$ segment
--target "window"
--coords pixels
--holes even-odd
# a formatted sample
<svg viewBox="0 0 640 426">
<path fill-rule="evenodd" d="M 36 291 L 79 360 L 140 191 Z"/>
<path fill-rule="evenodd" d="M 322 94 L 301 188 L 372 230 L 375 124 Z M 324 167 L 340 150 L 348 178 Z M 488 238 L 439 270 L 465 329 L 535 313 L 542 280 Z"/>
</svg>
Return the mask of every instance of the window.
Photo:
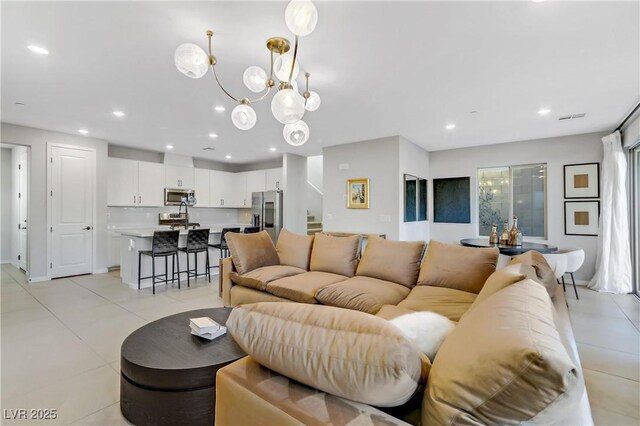
<svg viewBox="0 0 640 426">
<path fill-rule="evenodd" d="M 479 235 L 490 236 L 492 223 L 498 225 L 498 234 L 501 230 L 503 221 L 509 219 L 510 225 L 512 216 L 518 216 L 518 227 L 525 237 L 533 237 L 546 238 L 546 164 L 535 164 L 537 165 L 511 166 L 478 169 L 479 197 L 478 203 L 479 225 Z"/>
</svg>

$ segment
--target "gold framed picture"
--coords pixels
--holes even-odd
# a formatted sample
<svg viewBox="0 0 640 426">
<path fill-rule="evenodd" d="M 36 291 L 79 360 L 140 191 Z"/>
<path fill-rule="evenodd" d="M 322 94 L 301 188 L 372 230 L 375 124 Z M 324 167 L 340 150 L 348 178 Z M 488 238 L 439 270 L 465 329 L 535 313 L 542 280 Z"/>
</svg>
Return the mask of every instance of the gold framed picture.
<svg viewBox="0 0 640 426">
<path fill-rule="evenodd" d="M 369 209 L 369 178 L 359 178 L 357 179 L 349 179 L 347 183 L 347 207 L 351 209 Z"/>
</svg>

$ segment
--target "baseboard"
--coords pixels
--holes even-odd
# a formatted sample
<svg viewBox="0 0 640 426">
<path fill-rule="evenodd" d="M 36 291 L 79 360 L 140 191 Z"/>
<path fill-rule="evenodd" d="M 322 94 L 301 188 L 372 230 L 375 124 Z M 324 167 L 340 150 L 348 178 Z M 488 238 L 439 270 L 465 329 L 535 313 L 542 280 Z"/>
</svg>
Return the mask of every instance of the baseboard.
<svg viewBox="0 0 640 426">
<path fill-rule="evenodd" d="M 0 260 L 0 264 L 9 264 L 13 262 L 10 260 Z"/>
<path fill-rule="evenodd" d="M 43 277 L 30 277 L 29 276 L 28 281 L 32 283 L 38 282 L 49 281 L 50 279 L 50 278 L 46 276 L 41 276 Z"/>
<path fill-rule="evenodd" d="M 108 268 L 101 268 L 93 271 L 92 274 L 100 274 L 109 272 Z"/>
</svg>

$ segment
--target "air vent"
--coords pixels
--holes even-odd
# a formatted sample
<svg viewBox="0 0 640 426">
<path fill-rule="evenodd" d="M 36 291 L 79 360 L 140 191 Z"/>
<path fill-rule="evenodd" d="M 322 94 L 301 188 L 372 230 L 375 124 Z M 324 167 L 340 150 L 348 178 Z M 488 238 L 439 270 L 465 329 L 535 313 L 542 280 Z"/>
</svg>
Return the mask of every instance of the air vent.
<svg viewBox="0 0 640 426">
<path fill-rule="evenodd" d="M 586 113 L 579 113 L 575 114 L 562 116 L 557 119 L 560 121 L 574 119 L 582 118 L 586 116 Z"/>
<path fill-rule="evenodd" d="M 213 151 L 217 150 L 213 147 L 205 147 L 203 148 L 202 149 L 202 150 L 207 151 Z"/>
</svg>

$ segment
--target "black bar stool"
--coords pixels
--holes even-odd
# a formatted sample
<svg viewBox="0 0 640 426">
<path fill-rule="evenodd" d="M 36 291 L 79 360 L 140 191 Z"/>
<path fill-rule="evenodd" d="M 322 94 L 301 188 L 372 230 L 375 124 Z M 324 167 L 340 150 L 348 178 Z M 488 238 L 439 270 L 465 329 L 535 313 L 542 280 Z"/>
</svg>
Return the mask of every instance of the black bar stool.
<svg viewBox="0 0 640 426">
<path fill-rule="evenodd" d="M 190 278 L 193 277 L 197 279 L 200 276 L 206 276 L 211 283 L 209 268 L 209 260 L 208 243 L 210 231 L 209 229 L 193 229 L 188 231 L 187 238 L 187 247 L 179 248 L 179 250 L 186 253 L 187 270 L 183 272 L 187 272 L 187 281 L 189 287 L 190 285 Z M 202 252 L 206 252 L 206 265 L 205 272 L 201 273 L 198 273 L 198 253 Z M 190 254 L 194 254 L 195 262 L 195 268 L 190 270 Z"/>
<path fill-rule="evenodd" d="M 243 233 L 246 234 L 256 233 L 260 232 L 260 227 L 258 226 L 253 226 L 251 227 L 246 227 L 243 229 Z"/>
<path fill-rule="evenodd" d="M 178 275 L 178 288 L 180 288 L 179 263 L 178 252 L 178 244 L 180 231 L 176 230 L 174 231 L 155 231 L 153 235 L 152 244 L 152 250 L 141 250 L 138 252 L 139 256 L 138 263 L 138 289 L 140 289 L 141 280 L 152 278 L 152 284 L 153 294 L 155 294 L 155 283 L 168 283 L 168 257 L 172 256 L 172 276 L 171 283 L 175 282 L 175 276 Z M 141 263 L 142 255 L 150 256 L 152 261 L 152 275 L 147 277 L 141 277 Z M 155 259 L 158 257 L 164 257 L 165 261 L 165 273 L 156 275 L 155 268 Z M 163 276 L 164 280 L 155 280 Z"/>
<path fill-rule="evenodd" d="M 209 244 L 210 247 L 216 248 L 220 250 L 220 258 L 228 257 L 228 253 L 229 249 L 226 240 L 226 234 L 230 232 L 239 233 L 241 228 L 237 227 L 238 228 L 223 228 L 221 232 L 221 238 L 219 244 Z"/>
</svg>

